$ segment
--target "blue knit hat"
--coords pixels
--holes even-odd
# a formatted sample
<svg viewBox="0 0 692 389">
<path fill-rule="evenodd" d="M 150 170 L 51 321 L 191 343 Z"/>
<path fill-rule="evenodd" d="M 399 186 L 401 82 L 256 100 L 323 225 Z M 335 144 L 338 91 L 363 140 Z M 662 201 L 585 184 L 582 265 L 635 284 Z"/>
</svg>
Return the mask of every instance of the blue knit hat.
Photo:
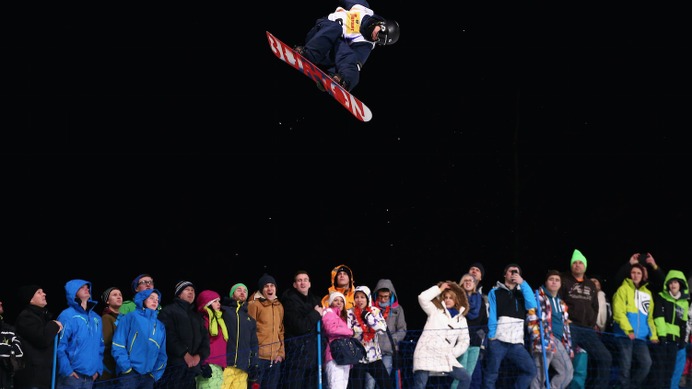
<svg viewBox="0 0 692 389">
<path fill-rule="evenodd" d="M 137 291 L 137 287 L 141 278 L 144 277 L 149 277 L 153 279 L 150 274 L 144 273 L 139 275 L 132 281 L 132 289 L 135 293 Z"/>
</svg>

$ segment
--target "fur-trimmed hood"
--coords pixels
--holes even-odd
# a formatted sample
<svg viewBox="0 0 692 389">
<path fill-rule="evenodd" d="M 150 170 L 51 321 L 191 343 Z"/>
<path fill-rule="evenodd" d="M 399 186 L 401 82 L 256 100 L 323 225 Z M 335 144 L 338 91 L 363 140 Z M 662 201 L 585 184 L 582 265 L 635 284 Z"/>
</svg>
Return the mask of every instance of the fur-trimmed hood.
<svg viewBox="0 0 692 389">
<path fill-rule="evenodd" d="M 453 281 L 448 280 L 446 281 L 441 281 L 437 283 L 438 288 L 442 284 L 446 282 L 450 286 L 450 290 L 456 294 L 459 305 L 455 307 L 466 315 L 469 309 L 469 305 L 467 296 L 462 287 L 457 283 Z M 439 296 L 435 297 L 432 301 L 435 306 L 441 310 L 447 309 L 446 308 L 442 300 L 443 292 Z M 459 309 L 463 307 L 463 310 Z"/>
</svg>

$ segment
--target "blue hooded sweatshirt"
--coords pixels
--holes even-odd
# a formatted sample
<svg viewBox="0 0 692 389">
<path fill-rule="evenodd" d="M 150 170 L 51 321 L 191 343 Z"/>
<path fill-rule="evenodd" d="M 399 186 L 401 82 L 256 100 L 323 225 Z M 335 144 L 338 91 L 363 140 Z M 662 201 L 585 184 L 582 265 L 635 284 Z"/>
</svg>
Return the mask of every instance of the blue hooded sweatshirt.
<svg viewBox="0 0 692 389">
<path fill-rule="evenodd" d="M 144 307 L 144 302 L 153 292 L 157 293 L 160 301 L 161 293 L 156 289 L 147 289 L 137 293 L 134 298 L 135 310 L 120 319 L 113 337 L 112 354 L 116 362 L 116 374 L 130 374 L 132 370 L 140 374 L 151 374 L 157 382 L 162 376 L 167 365 L 166 342 L 166 333 L 164 325 L 157 317 L 158 311 Z"/>
<path fill-rule="evenodd" d="M 62 377 L 69 376 L 74 372 L 92 377 L 96 372 L 101 376 L 103 369 L 104 344 L 102 332 L 102 318 L 94 311 L 97 301 L 88 298 L 86 310 L 82 308 L 81 303 L 76 297 L 77 292 L 82 286 L 87 285 L 91 297 L 92 286 L 90 282 L 78 278 L 65 283 L 65 289 L 68 308 L 64 309 L 60 314 L 57 320 L 63 324 L 63 329 L 60 333 L 57 349 L 58 375 Z"/>
</svg>

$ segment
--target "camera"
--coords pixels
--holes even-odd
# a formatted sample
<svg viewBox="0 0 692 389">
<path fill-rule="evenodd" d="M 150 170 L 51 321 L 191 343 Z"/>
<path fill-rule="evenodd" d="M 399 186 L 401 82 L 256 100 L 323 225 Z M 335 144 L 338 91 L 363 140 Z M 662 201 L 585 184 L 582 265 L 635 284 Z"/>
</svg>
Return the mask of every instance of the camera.
<svg viewBox="0 0 692 389">
<path fill-rule="evenodd" d="M 518 270 L 514 269 L 512 271 L 511 269 L 511 274 L 518 274 Z"/>
</svg>

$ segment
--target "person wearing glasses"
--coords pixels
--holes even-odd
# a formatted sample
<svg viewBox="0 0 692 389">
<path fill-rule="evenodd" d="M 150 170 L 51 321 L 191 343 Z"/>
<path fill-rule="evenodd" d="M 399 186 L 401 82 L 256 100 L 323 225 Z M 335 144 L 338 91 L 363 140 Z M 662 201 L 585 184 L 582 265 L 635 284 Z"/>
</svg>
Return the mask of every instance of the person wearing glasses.
<svg viewBox="0 0 692 389">
<path fill-rule="evenodd" d="M 396 21 L 376 15 L 366 0 L 339 0 L 339 5 L 334 12 L 324 17 L 319 18 L 307 34 L 304 46 L 296 46 L 295 50 L 315 65 L 321 68 L 346 90 L 351 91 L 359 82 L 360 72 L 372 51 L 377 46 L 385 46 L 394 44 L 399 40 L 400 30 L 399 25 Z M 317 81 L 318 87 L 323 88 L 321 83 Z"/>
<path fill-rule="evenodd" d="M 132 282 L 132 288 L 135 295 L 140 291 L 150 289 L 154 289 L 154 280 L 152 276 L 146 273 L 137 276 Z M 121 316 L 133 311 L 136 309 L 136 303 L 132 300 L 123 301 L 123 305 L 120 307 L 119 314 Z M 161 309 L 161 305 L 158 305 L 157 311 Z"/>
<path fill-rule="evenodd" d="M 387 324 L 387 331 L 389 334 L 386 339 L 381 339 L 379 343 L 382 354 L 382 361 L 389 375 L 392 375 L 394 355 L 398 353 L 399 343 L 404 340 L 407 333 L 407 326 L 403 307 L 399 304 L 399 300 L 393 284 L 390 279 L 380 279 L 376 284 L 373 296 L 373 306 L 379 308 Z M 376 381 L 370 374 L 366 374 L 366 389 L 374 389 L 376 386 Z"/>
</svg>

